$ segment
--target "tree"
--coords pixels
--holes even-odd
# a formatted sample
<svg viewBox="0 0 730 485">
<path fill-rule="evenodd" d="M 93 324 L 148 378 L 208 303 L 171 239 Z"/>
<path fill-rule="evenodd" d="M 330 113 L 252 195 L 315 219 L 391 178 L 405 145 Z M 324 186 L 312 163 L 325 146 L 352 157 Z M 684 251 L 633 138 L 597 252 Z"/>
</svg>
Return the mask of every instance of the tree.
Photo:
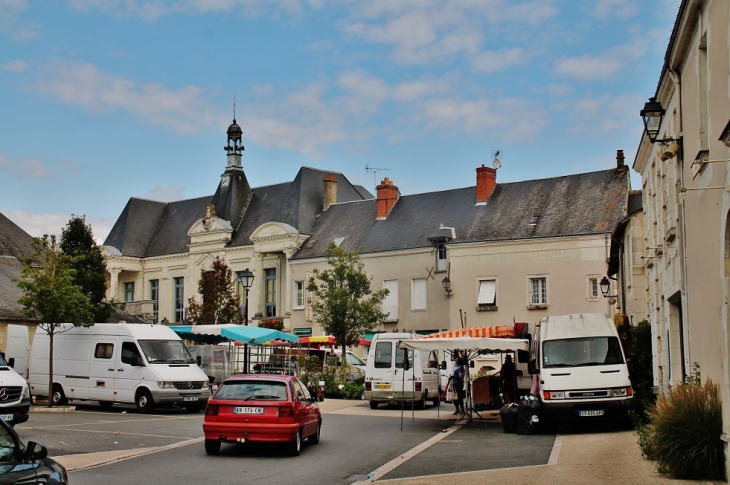
<svg viewBox="0 0 730 485">
<path fill-rule="evenodd" d="M 41 261 L 37 264 L 27 261 L 22 271 L 22 280 L 15 281 L 24 295 L 17 301 L 22 305 L 24 314 L 42 322 L 39 326 L 49 335 L 50 343 L 49 361 L 48 408 L 53 406 L 53 385 L 54 335 L 61 331 L 64 323 L 87 327 L 93 325 L 93 307 L 80 287 L 74 283 L 75 270 L 70 266 L 67 255 L 63 254 L 57 244 L 55 236 L 44 235 L 43 237 L 34 239 L 35 261 Z"/>
<path fill-rule="evenodd" d="M 230 268 L 221 260 L 216 258 L 211 269 L 201 268 L 201 274 L 198 284 L 198 292 L 201 296 L 202 302 L 196 301 L 195 297 L 191 297 L 188 301 L 187 313 L 188 319 L 192 324 L 202 325 L 232 323 L 242 323 L 238 296 L 236 295 L 234 282 Z"/>
<path fill-rule="evenodd" d="M 382 302 L 389 292 L 388 288 L 372 292 L 371 287 L 371 279 L 366 273 L 358 251 L 348 251 L 330 243 L 326 252 L 327 262 L 332 268 L 321 271 L 315 269 L 307 284 L 307 291 L 314 295 L 312 306 L 313 315 L 316 322 L 326 333 L 334 336 L 342 349 L 342 364 L 346 363 L 346 345 L 358 345 L 358 341 L 367 332 L 373 331 L 386 316 L 382 311 Z"/>
<path fill-rule="evenodd" d="M 75 270 L 74 283 L 81 288 L 93 307 L 93 321 L 98 322 L 104 322 L 108 321 L 113 312 L 113 302 L 106 299 L 107 286 L 105 277 L 106 271 L 106 262 L 100 248 L 95 242 L 91 226 L 86 223 L 85 216 L 72 215 L 67 225 L 63 228 L 60 240 L 60 249 L 68 258 L 68 264 Z"/>
</svg>

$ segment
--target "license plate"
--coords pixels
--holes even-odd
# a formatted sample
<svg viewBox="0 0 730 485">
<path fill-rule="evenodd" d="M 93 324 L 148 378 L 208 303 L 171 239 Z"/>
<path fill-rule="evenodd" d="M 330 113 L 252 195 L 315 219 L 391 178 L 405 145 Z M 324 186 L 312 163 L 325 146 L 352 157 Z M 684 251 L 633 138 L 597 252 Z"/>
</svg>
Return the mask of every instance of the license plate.
<svg viewBox="0 0 730 485">
<path fill-rule="evenodd" d="M 185 396 L 184 398 L 183 396 L 183 401 L 198 401 L 198 397 L 196 396 Z"/>
<path fill-rule="evenodd" d="M 605 412 L 604 410 L 591 410 L 587 411 L 579 411 L 579 416 L 583 417 L 600 416 L 604 416 Z"/>
<path fill-rule="evenodd" d="M 234 407 L 234 414 L 263 414 L 264 412 L 264 408 L 262 407 Z"/>
<path fill-rule="evenodd" d="M 381 390 L 383 389 L 388 390 L 386 389 L 391 389 L 391 384 L 389 383 L 377 383 L 379 384 L 374 384 L 374 388 L 377 389 Z"/>
<path fill-rule="evenodd" d="M 13 420 L 14 416 L 13 414 L 2 414 L 2 418 L 6 421 L 9 422 Z"/>
</svg>

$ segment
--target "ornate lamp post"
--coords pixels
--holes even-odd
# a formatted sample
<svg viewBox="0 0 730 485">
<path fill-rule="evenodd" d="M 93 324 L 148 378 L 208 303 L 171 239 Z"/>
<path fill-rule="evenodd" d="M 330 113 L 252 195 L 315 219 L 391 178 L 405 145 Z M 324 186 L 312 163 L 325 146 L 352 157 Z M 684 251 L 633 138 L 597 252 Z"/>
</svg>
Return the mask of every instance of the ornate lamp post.
<svg viewBox="0 0 730 485">
<path fill-rule="evenodd" d="M 247 268 L 239 274 L 238 280 L 241 285 L 244 292 L 244 325 L 248 327 L 248 298 L 249 290 L 253 284 L 254 276 L 252 272 Z M 244 373 L 248 373 L 248 345 L 244 343 Z"/>
</svg>

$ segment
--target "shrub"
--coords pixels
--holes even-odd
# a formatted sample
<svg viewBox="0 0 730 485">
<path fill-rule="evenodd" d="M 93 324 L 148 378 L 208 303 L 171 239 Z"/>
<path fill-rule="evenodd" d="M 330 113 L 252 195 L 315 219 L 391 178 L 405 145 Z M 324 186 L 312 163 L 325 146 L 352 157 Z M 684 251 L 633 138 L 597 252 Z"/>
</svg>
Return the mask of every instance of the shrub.
<svg viewBox="0 0 730 485">
<path fill-rule="evenodd" d="M 660 473 L 672 473 L 677 479 L 724 479 L 724 453 L 721 439 L 722 427 L 722 413 L 719 395 L 719 386 L 708 380 L 703 386 L 699 380 L 699 372 L 683 383 L 671 388 L 666 396 L 660 396 L 649 414 L 652 421 L 638 432 L 640 445 L 644 454 L 650 459 L 657 461 Z"/>
</svg>

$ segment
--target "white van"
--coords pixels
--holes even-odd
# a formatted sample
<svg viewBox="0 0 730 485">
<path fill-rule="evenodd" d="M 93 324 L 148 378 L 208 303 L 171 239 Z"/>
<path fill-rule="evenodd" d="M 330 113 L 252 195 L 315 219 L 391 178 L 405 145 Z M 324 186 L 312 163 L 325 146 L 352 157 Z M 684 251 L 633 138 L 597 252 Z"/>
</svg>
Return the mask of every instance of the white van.
<svg viewBox="0 0 730 485">
<path fill-rule="evenodd" d="M 633 392 L 626 362 L 614 321 L 604 314 L 573 314 L 543 318 L 533 334 L 530 366 L 531 372 L 539 374 L 539 394 L 542 404 L 544 418 L 548 424 L 556 420 L 576 418 L 581 419 L 599 417 L 627 422 L 627 412 L 633 408 Z"/>
<path fill-rule="evenodd" d="M 365 376 L 365 399 L 369 401 L 371 409 L 376 409 L 380 403 L 389 403 L 396 404 L 404 402 L 412 403 L 420 409 L 424 408 L 427 400 L 432 401 L 434 405 L 438 405 L 440 374 L 436 352 L 398 348 L 399 341 L 417 337 L 413 333 L 380 333 L 374 335 L 368 354 Z"/>
<path fill-rule="evenodd" d="M 53 404 L 64 405 L 69 399 L 98 401 L 102 407 L 109 407 L 116 403 L 134 403 L 141 414 L 151 412 L 156 405 L 181 405 L 191 412 L 197 412 L 206 405 L 210 395 L 207 376 L 198 366 L 179 336 L 165 325 L 129 324 L 96 324 L 87 328 L 77 327 L 67 324 L 54 335 L 54 376 L 52 392 Z M 42 328 L 38 328 L 32 345 L 29 374 L 29 382 L 34 396 L 48 397 L 50 338 Z"/>
<path fill-rule="evenodd" d="M 0 414 L 9 424 L 13 425 L 26 422 L 29 416 L 29 409 L 31 404 L 29 386 L 25 379 L 13 370 L 14 358 L 9 358 L 9 362 L 5 361 L 4 357 L 0 352 Z"/>
</svg>

